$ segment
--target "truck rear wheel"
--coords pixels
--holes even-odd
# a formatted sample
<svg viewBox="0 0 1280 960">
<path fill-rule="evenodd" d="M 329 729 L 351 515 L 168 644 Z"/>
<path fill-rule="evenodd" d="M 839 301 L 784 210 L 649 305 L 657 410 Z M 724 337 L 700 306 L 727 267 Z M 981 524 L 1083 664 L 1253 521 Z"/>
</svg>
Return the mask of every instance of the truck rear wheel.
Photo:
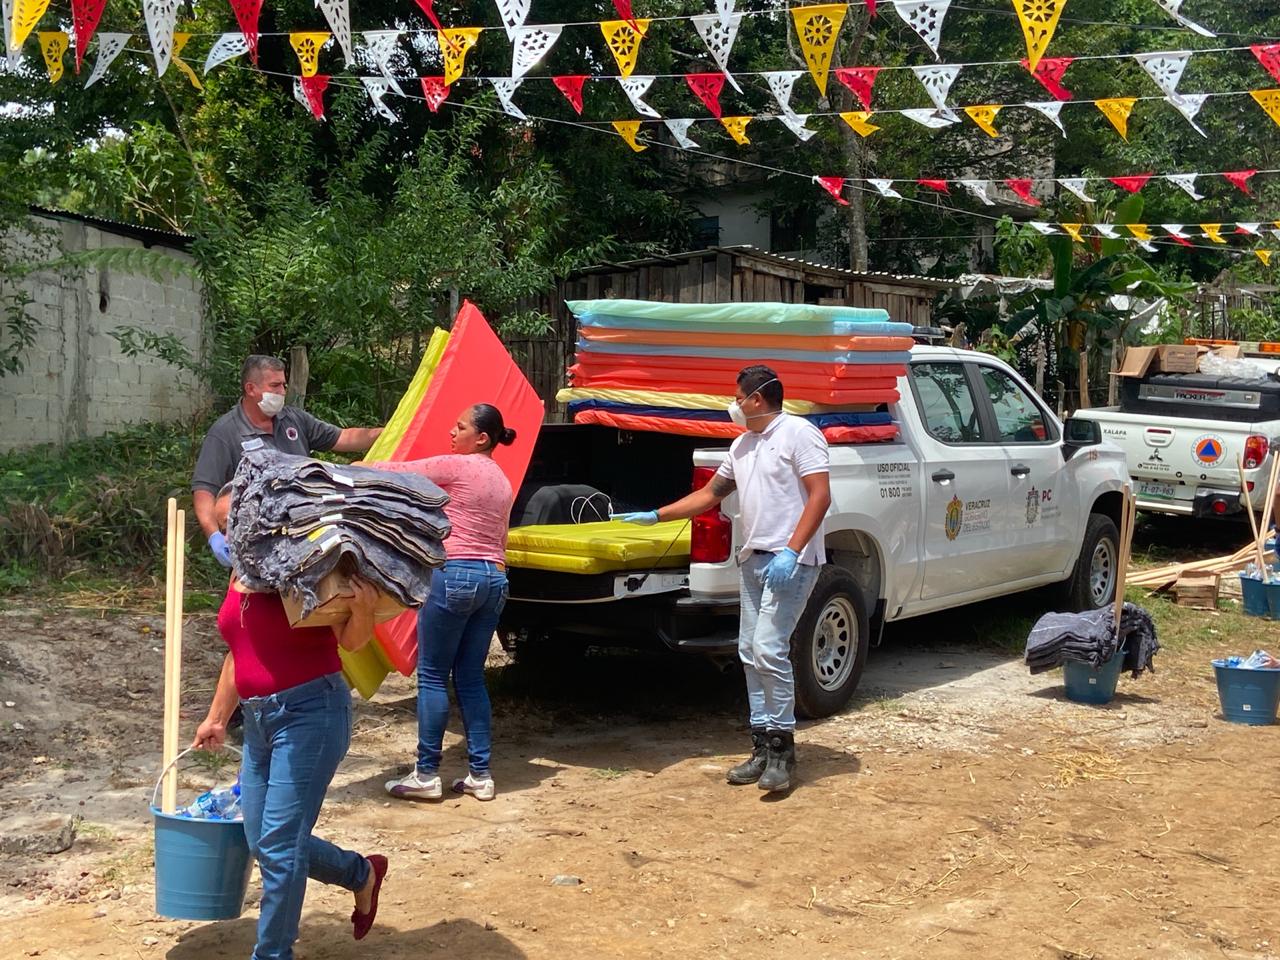
<svg viewBox="0 0 1280 960">
<path fill-rule="evenodd" d="M 791 659 L 794 670 L 797 714 L 807 718 L 822 718 L 836 713 L 848 703 L 860 680 L 869 651 L 869 618 L 862 592 L 854 578 L 844 569 L 829 564 L 822 567 L 812 594 L 791 638 Z"/>
<path fill-rule="evenodd" d="M 1113 521 L 1103 514 L 1093 513 L 1089 517 L 1080 553 L 1071 577 L 1063 585 L 1064 599 L 1069 612 L 1079 612 L 1104 608 L 1114 601 L 1118 574 L 1119 550 L 1119 534 Z"/>
</svg>

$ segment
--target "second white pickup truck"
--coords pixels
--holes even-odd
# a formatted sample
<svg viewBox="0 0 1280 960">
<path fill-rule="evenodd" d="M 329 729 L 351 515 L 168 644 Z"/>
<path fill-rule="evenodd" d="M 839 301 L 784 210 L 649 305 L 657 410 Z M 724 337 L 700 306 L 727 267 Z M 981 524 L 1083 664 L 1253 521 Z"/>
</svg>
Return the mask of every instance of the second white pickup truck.
<svg viewBox="0 0 1280 960">
<path fill-rule="evenodd" d="M 1112 601 L 1116 583 L 1121 492 L 1128 479 L 1123 452 L 1103 440 L 1095 422 L 1069 420 L 1064 426 L 1018 374 L 992 355 L 918 345 L 891 411 L 900 428 L 898 441 L 831 446 L 831 508 L 824 523 L 827 563 L 791 641 L 799 710 L 806 717 L 828 716 L 845 706 L 859 681 L 872 639 L 890 622 L 1051 584 L 1062 584 L 1061 609 L 1099 608 Z M 739 574 L 733 559 L 740 536 L 735 496 L 718 510 L 694 520 L 689 568 L 592 576 L 511 569 L 511 596 L 498 631 L 504 643 L 517 654 L 551 646 L 653 645 L 723 656 L 736 656 Z M 728 444 L 574 424 L 544 428 L 522 497 L 549 486 L 603 491 L 617 510 L 650 509 L 680 496 L 710 479 Z"/>
</svg>

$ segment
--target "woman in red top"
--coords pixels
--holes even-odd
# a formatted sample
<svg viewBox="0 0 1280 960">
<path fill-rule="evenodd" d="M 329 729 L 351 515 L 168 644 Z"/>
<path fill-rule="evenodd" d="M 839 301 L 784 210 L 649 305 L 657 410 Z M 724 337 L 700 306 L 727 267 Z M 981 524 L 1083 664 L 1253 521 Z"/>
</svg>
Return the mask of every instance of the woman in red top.
<svg viewBox="0 0 1280 960">
<path fill-rule="evenodd" d="M 249 592 L 233 577 L 218 615 L 218 627 L 229 648 L 210 710 L 196 734 L 192 747 L 217 750 L 225 741 L 226 723 L 239 701 L 244 715 L 244 752 L 241 771 L 241 798 L 246 839 L 259 864 L 263 889 L 254 960 L 291 960 L 308 877 L 351 890 L 355 897 L 353 937 L 362 940 L 373 924 L 387 861 L 382 855 L 362 856 L 311 835 L 326 791 L 351 741 L 351 698 L 341 672 L 338 646 L 357 651 L 372 638 L 377 591 L 354 577 L 350 620 L 338 627 L 292 628 L 278 594 Z M 219 526 L 224 530 L 231 496 L 224 490 L 214 505 Z"/>
</svg>

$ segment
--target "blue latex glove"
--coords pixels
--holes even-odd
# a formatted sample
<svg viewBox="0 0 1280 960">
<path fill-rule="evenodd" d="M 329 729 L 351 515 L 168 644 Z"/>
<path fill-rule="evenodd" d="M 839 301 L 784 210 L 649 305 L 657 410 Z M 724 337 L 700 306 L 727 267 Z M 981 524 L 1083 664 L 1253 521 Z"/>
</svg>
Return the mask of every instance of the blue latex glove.
<svg viewBox="0 0 1280 960">
<path fill-rule="evenodd" d="M 227 568 L 232 568 L 232 563 L 229 546 L 223 533 L 216 532 L 208 538 L 208 544 L 211 551 L 220 564 Z"/>
<path fill-rule="evenodd" d="M 775 591 L 782 587 L 795 573 L 798 562 L 798 554 L 790 548 L 785 548 L 774 555 L 765 568 L 763 575 L 765 585 L 771 590 Z"/>
<path fill-rule="evenodd" d="M 659 521 L 658 511 L 645 511 L 643 512 L 633 512 L 614 515 L 612 519 L 627 523 L 647 526 L 657 524 Z"/>
</svg>

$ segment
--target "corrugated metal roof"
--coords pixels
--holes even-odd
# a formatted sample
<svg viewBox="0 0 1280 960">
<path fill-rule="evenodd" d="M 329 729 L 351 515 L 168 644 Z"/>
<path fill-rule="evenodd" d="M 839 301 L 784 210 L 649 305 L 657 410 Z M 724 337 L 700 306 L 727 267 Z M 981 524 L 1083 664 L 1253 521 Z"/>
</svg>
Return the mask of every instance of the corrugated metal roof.
<svg viewBox="0 0 1280 960">
<path fill-rule="evenodd" d="M 83 214 L 31 205 L 29 209 L 33 215 L 52 219 L 85 223 L 103 231 L 140 240 L 145 245 L 160 245 L 184 251 L 190 245 L 194 238 L 185 234 Z"/>
</svg>

